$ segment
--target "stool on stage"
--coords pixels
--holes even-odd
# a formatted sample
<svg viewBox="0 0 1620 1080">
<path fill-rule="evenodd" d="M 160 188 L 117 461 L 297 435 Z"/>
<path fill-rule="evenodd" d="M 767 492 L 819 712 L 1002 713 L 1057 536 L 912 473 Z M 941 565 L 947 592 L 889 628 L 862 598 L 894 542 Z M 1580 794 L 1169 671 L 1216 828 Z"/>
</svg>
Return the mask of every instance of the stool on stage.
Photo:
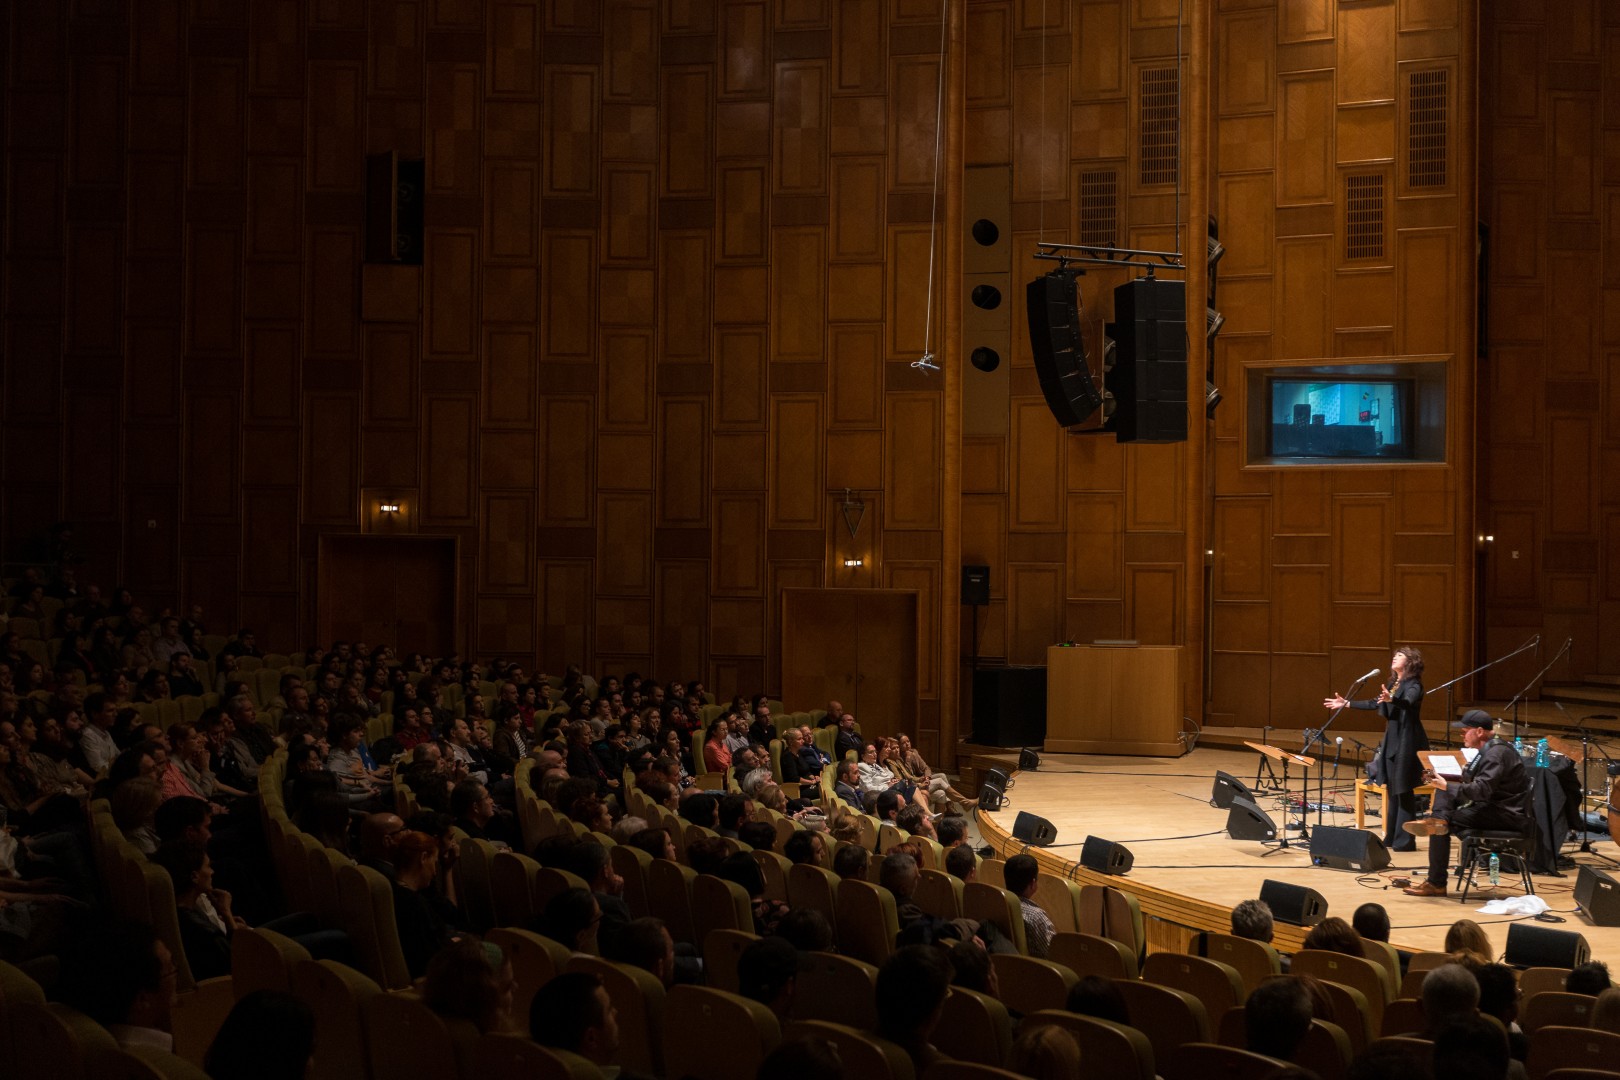
<svg viewBox="0 0 1620 1080">
<path fill-rule="evenodd" d="M 1389 812 L 1389 799 L 1387 787 L 1381 784 L 1369 782 L 1364 777 L 1356 779 L 1354 805 L 1356 829 L 1365 829 L 1366 801 L 1368 794 L 1376 796 L 1380 801 L 1381 821 L 1387 825 Z M 1415 790 L 1415 794 L 1433 796 L 1435 789 L 1433 785 L 1419 785 Z"/>
</svg>

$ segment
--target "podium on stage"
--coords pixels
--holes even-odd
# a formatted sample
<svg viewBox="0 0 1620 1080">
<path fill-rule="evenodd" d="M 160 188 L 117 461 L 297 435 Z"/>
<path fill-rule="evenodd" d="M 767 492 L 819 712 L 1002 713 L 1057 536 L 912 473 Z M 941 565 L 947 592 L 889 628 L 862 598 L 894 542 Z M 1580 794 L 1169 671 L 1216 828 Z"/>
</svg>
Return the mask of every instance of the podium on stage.
<svg viewBox="0 0 1620 1080">
<path fill-rule="evenodd" d="M 1162 756 L 1179 757 L 1186 752 L 1182 734 L 1181 647 L 1128 645 L 1049 646 L 1047 664 L 1047 726 L 1044 747 L 1046 752 Z"/>
</svg>

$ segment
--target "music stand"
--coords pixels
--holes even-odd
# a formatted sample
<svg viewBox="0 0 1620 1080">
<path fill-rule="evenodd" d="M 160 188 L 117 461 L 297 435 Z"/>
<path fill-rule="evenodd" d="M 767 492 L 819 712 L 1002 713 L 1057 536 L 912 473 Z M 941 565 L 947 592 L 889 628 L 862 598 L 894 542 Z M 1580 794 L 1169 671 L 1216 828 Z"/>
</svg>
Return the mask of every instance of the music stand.
<svg viewBox="0 0 1620 1080">
<path fill-rule="evenodd" d="M 1275 850 L 1290 848 L 1287 810 L 1289 799 L 1288 769 L 1291 763 L 1306 773 L 1317 764 L 1313 758 L 1282 749 L 1268 744 L 1245 740 L 1245 745 L 1257 751 L 1265 758 L 1280 763 L 1283 771 L 1283 793 L 1284 823 L 1281 837 Z M 1302 792 L 1300 823 L 1302 839 L 1308 839 L 1308 830 L 1306 824 L 1306 806 L 1308 802 L 1308 776 Z"/>
</svg>

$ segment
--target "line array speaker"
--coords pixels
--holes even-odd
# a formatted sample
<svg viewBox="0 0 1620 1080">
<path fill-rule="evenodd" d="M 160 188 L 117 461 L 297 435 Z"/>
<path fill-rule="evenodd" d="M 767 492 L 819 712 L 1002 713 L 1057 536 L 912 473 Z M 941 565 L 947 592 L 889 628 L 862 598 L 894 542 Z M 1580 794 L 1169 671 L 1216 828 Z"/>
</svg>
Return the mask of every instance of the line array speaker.
<svg viewBox="0 0 1620 1080">
<path fill-rule="evenodd" d="M 1117 361 L 1108 385 L 1116 400 L 1113 423 L 1118 441 L 1169 442 L 1186 441 L 1188 430 L 1186 303 L 1185 281 L 1143 278 L 1117 286 L 1114 292 Z"/>
<path fill-rule="evenodd" d="M 1073 427 L 1085 422 L 1102 406 L 1103 398 L 1087 364 L 1081 324 L 1075 270 L 1055 270 L 1029 283 L 1026 297 L 1030 337 L 1039 383 L 1050 410 L 1063 427 Z"/>
</svg>

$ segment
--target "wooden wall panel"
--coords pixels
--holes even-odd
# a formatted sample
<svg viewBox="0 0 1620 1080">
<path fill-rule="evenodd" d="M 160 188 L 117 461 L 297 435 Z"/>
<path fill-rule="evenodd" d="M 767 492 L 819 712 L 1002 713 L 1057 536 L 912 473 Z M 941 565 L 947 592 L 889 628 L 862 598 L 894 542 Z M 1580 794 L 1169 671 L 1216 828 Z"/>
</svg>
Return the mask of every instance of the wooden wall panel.
<svg viewBox="0 0 1620 1080">
<path fill-rule="evenodd" d="M 705 494 L 708 489 L 706 434 L 709 430 L 707 397 L 684 398 L 661 397 L 659 401 L 658 448 L 659 473 L 657 513 L 656 518 L 659 526 L 690 526 L 707 524 L 708 507 Z"/>
<path fill-rule="evenodd" d="M 541 402 L 541 447 L 540 520 L 543 525 L 582 527 L 592 524 L 594 507 L 591 493 L 594 482 L 593 400 L 580 396 L 546 396 Z"/>
<path fill-rule="evenodd" d="M 470 396 L 431 396 L 422 405 L 423 423 L 422 454 L 425 487 L 422 507 L 424 523 L 440 525 L 470 524 L 475 518 L 473 471 L 476 458 L 475 439 L 476 405 Z"/>
<path fill-rule="evenodd" d="M 885 402 L 884 488 L 889 494 L 886 527 L 900 529 L 933 530 L 940 528 L 942 508 L 942 463 L 940 456 L 943 418 L 939 399 L 935 394 L 889 394 Z"/>
<path fill-rule="evenodd" d="M 768 471 L 770 498 L 768 506 L 768 526 L 774 529 L 813 529 L 819 531 L 823 528 L 823 456 L 819 444 L 819 434 L 823 429 L 824 402 L 820 395 L 779 395 L 772 395 L 769 430 L 770 457 Z"/>
</svg>

